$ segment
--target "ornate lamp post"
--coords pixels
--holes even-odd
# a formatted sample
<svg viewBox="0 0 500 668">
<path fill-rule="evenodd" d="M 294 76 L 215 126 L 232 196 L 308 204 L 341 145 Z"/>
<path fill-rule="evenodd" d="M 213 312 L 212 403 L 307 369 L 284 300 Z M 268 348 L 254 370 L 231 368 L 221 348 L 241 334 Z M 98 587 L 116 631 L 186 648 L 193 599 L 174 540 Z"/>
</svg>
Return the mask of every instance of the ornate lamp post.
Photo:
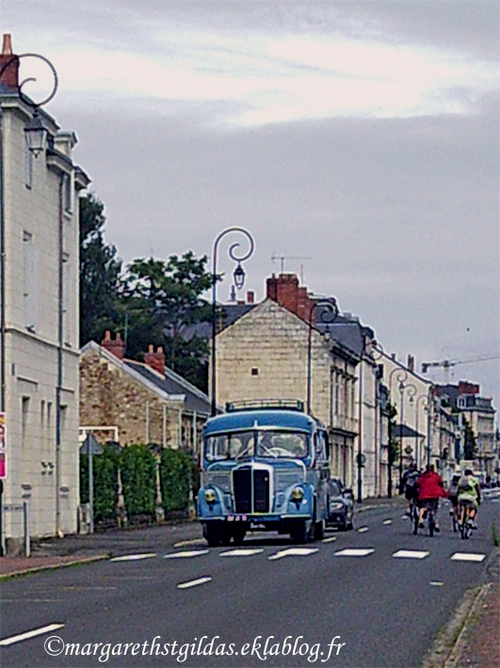
<svg viewBox="0 0 500 668">
<path fill-rule="evenodd" d="M 414 401 L 414 398 L 417 392 L 417 389 L 414 384 L 407 382 L 406 383 L 400 382 L 399 387 L 401 402 L 401 423 L 400 427 L 401 449 L 399 465 L 400 483 L 402 479 L 403 473 L 403 427 L 405 426 L 404 421 L 404 394 L 406 390 L 408 390 L 409 402 L 411 405 Z"/>
<path fill-rule="evenodd" d="M 307 378 L 306 401 L 308 414 L 311 414 L 311 396 L 312 374 L 312 332 L 315 322 L 313 318 L 318 308 L 322 309 L 319 314 L 319 321 L 324 324 L 331 324 L 337 317 L 339 313 L 337 302 L 334 298 L 329 298 L 316 301 L 312 304 L 309 313 L 309 323 L 307 357 Z"/>
<path fill-rule="evenodd" d="M 422 406 L 424 410 L 427 414 L 427 420 L 429 423 L 430 417 L 430 411 L 429 406 L 428 395 L 422 394 L 417 397 L 416 402 L 416 431 L 418 434 L 419 424 L 419 413 L 420 403 L 422 400 Z M 421 451 L 421 448 L 417 446 L 416 451 L 416 462 L 417 468 L 419 468 L 423 459 Z"/>
<path fill-rule="evenodd" d="M 217 255 L 219 243 L 223 237 L 230 233 L 239 233 L 246 237 L 249 244 L 249 249 L 246 254 L 239 256 L 235 254 L 235 250 L 240 246 L 239 242 L 234 243 L 229 247 L 228 252 L 229 257 L 238 263 L 233 273 L 233 277 L 236 288 L 239 290 L 243 287 L 245 279 L 245 273 L 241 263 L 248 259 L 254 251 L 255 246 L 253 238 L 248 231 L 240 227 L 230 227 L 221 232 L 215 240 L 213 248 L 213 257 L 212 276 L 213 280 L 212 291 L 212 325 L 211 348 L 211 416 L 216 415 L 217 407 L 216 380 L 216 345 L 217 323 Z"/>
<path fill-rule="evenodd" d="M 40 107 L 48 103 L 56 93 L 58 85 L 58 79 L 56 71 L 51 62 L 43 56 L 33 53 L 27 53 L 10 57 L 11 52 L 10 36 L 5 35 L 4 40 L 2 59 L 3 64 L 0 70 L 0 82 L 2 82 L 5 72 L 8 80 L 3 82 L 6 87 L 18 94 L 22 102 L 33 109 L 33 116 L 24 128 L 25 136 L 28 147 L 32 154 L 36 157 L 45 149 L 47 138 L 47 132 L 38 113 Z M 5 362 L 6 333 L 5 308 L 5 193 L 4 137 L 3 115 L 0 106 L 0 355 L 1 359 L 0 368 L 0 412 L 5 412 L 6 379 Z M 22 92 L 22 88 L 25 84 L 36 79 L 32 77 L 26 79 L 18 85 L 17 81 L 19 62 L 23 58 L 35 58 L 43 61 L 50 68 L 53 78 L 53 87 L 51 93 L 44 99 L 39 102 L 35 102 Z M 3 556 L 2 531 L 2 506 L 3 480 L 0 479 L 0 556 Z M 56 466 L 56 482 L 57 498 L 59 501 L 59 466 Z M 59 514 L 59 504 L 56 513 L 58 522 Z M 63 383 L 61 378 L 59 386 Z"/>
<path fill-rule="evenodd" d="M 401 393 L 401 385 L 408 379 L 408 374 L 406 370 L 396 367 L 391 372 L 389 376 L 388 388 L 392 399 L 392 378 L 396 373 L 396 380 L 399 386 L 400 391 Z M 400 468 L 401 473 L 402 459 L 402 418 L 401 414 L 402 410 L 402 401 L 401 399 L 400 412 L 400 434 L 399 432 L 400 440 L 400 452 L 399 454 Z M 394 463 L 392 449 L 392 443 L 390 439 L 389 446 L 389 466 L 391 477 L 391 487 L 392 485 L 392 466 Z M 391 430 L 391 440 L 392 438 L 392 428 Z"/>
</svg>

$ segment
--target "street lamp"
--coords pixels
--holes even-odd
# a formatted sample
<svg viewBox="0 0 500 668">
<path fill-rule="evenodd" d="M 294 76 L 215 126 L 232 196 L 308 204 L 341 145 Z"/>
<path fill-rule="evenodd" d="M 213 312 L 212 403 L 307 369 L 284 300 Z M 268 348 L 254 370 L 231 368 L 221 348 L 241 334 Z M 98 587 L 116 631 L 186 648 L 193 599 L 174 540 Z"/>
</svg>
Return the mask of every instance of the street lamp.
<svg viewBox="0 0 500 668">
<path fill-rule="evenodd" d="M 403 438 L 404 416 L 404 393 L 408 388 L 409 402 L 411 405 L 417 392 L 417 389 L 414 384 L 407 382 L 399 382 L 400 402 L 401 411 L 400 424 L 400 459 L 399 463 L 400 485 L 402 480 L 403 474 Z"/>
<path fill-rule="evenodd" d="M 416 402 L 416 431 L 418 435 L 419 421 L 419 404 L 422 400 L 422 407 L 427 414 L 427 419 L 429 422 L 430 416 L 430 411 L 428 398 L 428 394 L 422 394 L 417 397 Z M 420 449 L 417 445 L 416 452 L 416 464 L 418 469 L 423 458 L 420 453 Z"/>
<path fill-rule="evenodd" d="M 39 108 L 49 102 L 55 95 L 58 85 L 57 73 L 53 65 L 43 56 L 33 53 L 26 53 L 19 55 L 14 55 L 5 62 L 0 70 L 0 82 L 9 68 L 13 68 L 12 86 L 10 82 L 5 82 L 6 87 L 11 87 L 19 96 L 22 101 L 33 109 L 33 116 L 24 129 L 27 146 L 36 158 L 46 145 L 47 131 L 43 126 L 38 114 Z M 4 141 L 3 114 L 0 104 L 0 358 L 0 412 L 5 412 L 6 379 L 5 358 L 6 341 L 5 296 L 5 176 L 4 153 L 5 155 Z M 37 103 L 23 93 L 22 88 L 27 82 L 37 80 L 32 77 L 26 79 L 19 84 L 17 82 L 17 75 L 20 59 L 29 57 L 39 59 L 48 65 L 54 79 L 52 92 L 46 98 Z M 2 508 L 3 480 L 0 479 L 0 556 L 3 556 L 2 530 L 2 520 L 3 512 Z M 4 54 L 11 54 L 10 36 L 4 36 Z M 56 466 L 56 481 L 57 499 L 59 499 L 59 467 Z"/>
<path fill-rule="evenodd" d="M 216 292 L 217 288 L 217 253 L 219 243 L 224 236 L 230 233 L 236 233 L 243 234 L 247 238 L 249 245 L 249 249 L 247 253 L 242 256 L 235 256 L 235 250 L 240 246 L 239 242 L 234 243 L 229 247 L 228 252 L 229 257 L 238 263 L 233 273 L 233 277 L 235 285 L 238 290 L 243 287 L 245 279 L 245 273 L 241 263 L 248 259 L 254 251 L 255 246 L 253 238 L 248 231 L 240 227 L 230 227 L 221 232 L 215 240 L 213 248 L 212 285 L 212 325 L 211 348 L 211 415 L 215 417 L 217 410 L 216 385 L 216 345 L 217 323 L 217 296 Z"/>
<path fill-rule="evenodd" d="M 307 377 L 306 400 L 308 414 L 311 414 L 311 395 L 312 373 L 312 332 L 315 322 L 313 323 L 313 318 L 318 308 L 322 309 L 319 314 L 319 321 L 324 324 L 331 324 L 337 317 L 339 313 L 338 306 L 334 297 L 326 299 L 322 299 L 313 303 L 309 312 L 309 323 L 307 357 Z"/>
</svg>

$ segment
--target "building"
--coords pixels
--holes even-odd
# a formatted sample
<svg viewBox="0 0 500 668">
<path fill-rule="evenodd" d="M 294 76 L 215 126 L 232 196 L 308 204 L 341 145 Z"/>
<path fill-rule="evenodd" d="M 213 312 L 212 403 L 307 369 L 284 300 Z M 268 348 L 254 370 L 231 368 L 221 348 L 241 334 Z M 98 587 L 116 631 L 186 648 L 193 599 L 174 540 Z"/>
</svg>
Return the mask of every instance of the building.
<svg viewBox="0 0 500 668">
<path fill-rule="evenodd" d="M 87 433 L 92 432 L 98 441 L 105 442 L 109 440 L 117 441 L 122 446 L 138 443 L 153 443 L 163 447 L 180 448 L 197 455 L 203 425 L 210 414 L 210 401 L 206 395 L 170 369 L 165 366 L 165 355 L 160 347 L 155 352 L 151 345 L 143 363 L 125 358 L 125 345 L 120 336 L 113 337 L 107 332 L 101 345 L 91 341 L 82 348 L 80 359 L 80 434 L 83 439 Z"/>
<path fill-rule="evenodd" d="M 217 399 L 221 407 L 225 402 L 252 399 L 281 399 L 302 400 L 306 406 L 309 399 L 311 413 L 327 426 L 329 432 L 332 473 L 341 477 L 347 486 L 356 486 L 355 443 L 358 430 L 358 413 L 356 403 L 356 368 L 360 357 L 350 348 L 309 323 L 313 302 L 305 289 L 298 286 L 298 278 L 293 275 L 283 274 L 267 280 L 267 298 L 247 311 L 217 334 L 217 363 L 216 367 Z M 308 353 L 310 340 L 310 360 Z"/>
<path fill-rule="evenodd" d="M 29 508 L 29 530 L 33 537 L 75 532 L 79 499 L 78 462 L 79 391 L 78 382 L 79 340 L 78 324 L 79 220 L 78 193 L 89 185 L 89 177 L 73 162 L 72 153 L 77 140 L 74 132 L 62 131 L 53 117 L 39 108 L 36 119 L 46 132 L 48 145 L 35 157 L 25 142 L 25 127 L 33 120 L 36 105 L 19 92 L 19 59 L 13 56 L 10 35 L 4 35 L 0 66 L 0 147 L 1 181 L 0 203 L 1 245 L 0 289 L 1 305 L 0 346 L 1 408 L 6 430 L 6 445 L 2 455 L 6 466 L 1 509 L 3 547 L 15 549 L 24 536 L 23 503 Z"/>
<path fill-rule="evenodd" d="M 443 405 L 447 405 L 452 412 L 457 416 L 456 420 L 459 430 L 460 446 L 457 458 L 459 460 L 466 458 L 464 443 L 464 436 L 465 420 L 471 430 L 476 442 L 475 470 L 485 479 L 487 475 L 492 478 L 496 475 L 497 463 L 497 454 L 495 424 L 496 411 L 490 398 L 481 396 L 479 384 L 461 380 L 457 385 L 450 384 L 437 386 L 437 392 Z"/>
</svg>

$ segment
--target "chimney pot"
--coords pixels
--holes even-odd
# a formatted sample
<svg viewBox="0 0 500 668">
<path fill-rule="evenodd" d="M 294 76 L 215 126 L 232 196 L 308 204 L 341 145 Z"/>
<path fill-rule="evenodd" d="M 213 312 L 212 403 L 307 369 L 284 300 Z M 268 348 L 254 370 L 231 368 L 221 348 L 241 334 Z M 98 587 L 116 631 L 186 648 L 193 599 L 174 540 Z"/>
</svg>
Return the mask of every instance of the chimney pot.
<svg viewBox="0 0 500 668">
<path fill-rule="evenodd" d="M 4 34 L 3 37 L 3 42 L 2 55 L 13 55 L 12 48 L 11 34 Z"/>
<path fill-rule="evenodd" d="M 3 34 L 3 43 L 2 52 L 0 55 L 0 71 L 3 69 L 1 77 L 1 82 L 8 87 L 17 90 L 19 89 L 19 80 L 18 76 L 19 68 L 19 59 L 12 53 L 12 43 L 10 34 Z"/>
</svg>

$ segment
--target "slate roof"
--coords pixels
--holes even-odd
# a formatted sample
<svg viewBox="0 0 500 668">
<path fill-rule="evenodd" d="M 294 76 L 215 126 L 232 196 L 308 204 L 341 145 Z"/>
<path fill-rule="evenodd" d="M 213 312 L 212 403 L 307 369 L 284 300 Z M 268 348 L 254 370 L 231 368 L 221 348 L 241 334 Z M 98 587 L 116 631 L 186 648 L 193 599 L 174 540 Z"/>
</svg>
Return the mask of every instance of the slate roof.
<svg viewBox="0 0 500 668">
<path fill-rule="evenodd" d="M 147 365 L 143 363 L 131 360 L 125 359 L 124 364 L 138 372 L 143 377 L 168 394 L 175 395 L 185 395 L 185 409 L 189 411 L 210 415 L 211 411 L 211 405 L 209 397 L 183 378 L 167 367 L 165 369 L 165 376 L 162 378 L 159 373 L 154 371 Z"/>
<path fill-rule="evenodd" d="M 425 435 L 420 433 L 416 431 L 412 428 L 407 425 L 395 424 L 392 429 L 392 432 L 395 437 L 410 438 L 425 437 Z"/>
</svg>

